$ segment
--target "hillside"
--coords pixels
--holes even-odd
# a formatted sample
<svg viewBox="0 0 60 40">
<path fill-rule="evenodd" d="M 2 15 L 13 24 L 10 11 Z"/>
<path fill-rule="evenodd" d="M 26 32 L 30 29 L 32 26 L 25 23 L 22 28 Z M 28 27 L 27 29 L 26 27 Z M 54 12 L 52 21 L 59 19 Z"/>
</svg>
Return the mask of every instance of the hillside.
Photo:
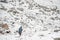
<svg viewBox="0 0 60 40">
<path fill-rule="evenodd" d="M 60 40 L 60 0 L 0 0 L 0 40 Z"/>
</svg>

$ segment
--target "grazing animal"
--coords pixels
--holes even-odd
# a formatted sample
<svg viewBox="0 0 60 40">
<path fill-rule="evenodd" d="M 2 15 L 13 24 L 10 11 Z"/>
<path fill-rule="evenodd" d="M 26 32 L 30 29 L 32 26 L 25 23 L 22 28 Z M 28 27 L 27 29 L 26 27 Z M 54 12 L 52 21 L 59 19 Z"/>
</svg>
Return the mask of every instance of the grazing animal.
<svg viewBox="0 0 60 40">
<path fill-rule="evenodd" d="M 23 28 L 22 30 L 22 25 L 19 29 L 19 34 L 21 35 Z"/>
</svg>

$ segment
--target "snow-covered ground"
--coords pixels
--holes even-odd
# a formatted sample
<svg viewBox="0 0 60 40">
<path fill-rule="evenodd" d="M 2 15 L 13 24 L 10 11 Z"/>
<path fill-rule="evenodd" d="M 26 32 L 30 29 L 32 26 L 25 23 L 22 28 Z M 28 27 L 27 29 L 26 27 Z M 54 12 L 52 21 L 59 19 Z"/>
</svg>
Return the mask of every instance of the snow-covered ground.
<svg viewBox="0 0 60 40">
<path fill-rule="evenodd" d="M 3 1 L 5 0 L 0 0 L 0 31 L 2 31 L 3 33 L 0 32 L 0 40 L 60 40 L 60 0 L 9 0 Z M 4 25 L 2 24 L 7 24 L 8 26 L 8 30 L 3 27 L 2 29 L 1 25 Z M 18 33 L 20 26 L 21 28 L 21 25 L 23 30 L 21 35 L 19 35 L 19 31 Z M 9 33 L 5 33 L 8 31 L 11 31 Z"/>
</svg>

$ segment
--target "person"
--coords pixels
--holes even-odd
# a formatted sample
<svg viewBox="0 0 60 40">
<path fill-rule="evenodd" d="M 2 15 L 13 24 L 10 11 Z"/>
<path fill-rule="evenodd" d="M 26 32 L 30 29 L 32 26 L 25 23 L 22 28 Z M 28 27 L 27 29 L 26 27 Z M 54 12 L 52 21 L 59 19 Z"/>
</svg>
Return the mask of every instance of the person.
<svg viewBox="0 0 60 40">
<path fill-rule="evenodd" d="M 21 35 L 23 28 L 22 30 L 22 25 L 19 29 L 19 34 Z"/>
</svg>

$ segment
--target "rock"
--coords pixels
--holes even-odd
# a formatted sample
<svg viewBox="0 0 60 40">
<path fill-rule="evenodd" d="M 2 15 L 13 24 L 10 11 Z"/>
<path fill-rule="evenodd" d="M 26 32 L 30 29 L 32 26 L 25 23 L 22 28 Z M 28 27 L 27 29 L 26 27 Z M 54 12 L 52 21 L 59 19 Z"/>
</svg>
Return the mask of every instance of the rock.
<svg viewBox="0 0 60 40">
<path fill-rule="evenodd" d="M 54 40 L 60 40 L 60 38 L 54 38 Z"/>
<path fill-rule="evenodd" d="M 3 31 L 0 31 L 0 34 L 4 34 Z"/>
<path fill-rule="evenodd" d="M 17 8 L 18 10 L 23 11 L 25 10 L 22 8 Z"/>
<path fill-rule="evenodd" d="M 54 30 L 54 32 L 59 32 L 60 30 Z"/>
<path fill-rule="evenodd" d="M 51 8 L 52 11 L 56 11 L 57 10 L 57 6 L 53 5 Z"/>
<path fill-rule="evenodd" d="M 2 27 L 2 24 L 0 24 L 0 27 Z"/>
<path fill-rule="evenodd" d="M 0 0 L 0 2 L 7 3 L 7 0 Z"/>
<path fill-rule="evenodd" d="M 2 27 L 2 22 L 0 20 L 0 27 Z"/>
<path fill-rule="evenodd" d="M 1 31 L 0 31 L 1 34 L 3 32 Z"/>
<path fill-rule="evenodd" d="M 6 31 L 6 33 L 10 33 L 10 31 Z"/>
</svg>

